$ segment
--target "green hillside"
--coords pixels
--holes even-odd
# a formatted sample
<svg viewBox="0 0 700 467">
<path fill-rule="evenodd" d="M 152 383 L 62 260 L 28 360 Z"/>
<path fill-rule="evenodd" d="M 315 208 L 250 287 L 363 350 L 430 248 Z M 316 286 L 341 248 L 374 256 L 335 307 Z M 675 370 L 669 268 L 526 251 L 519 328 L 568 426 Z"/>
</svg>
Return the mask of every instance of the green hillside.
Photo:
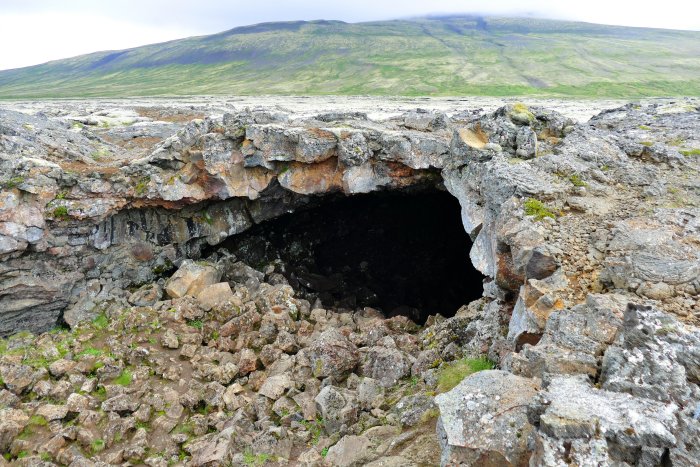
<svg viewBox="0 0 700 467">
<path fill-rule="evenodd" d="M 509 18 L 439 17 L 351 24 L 335 21 L 269 23 L 237 28 L 219 34 L 184 39 L 120 51 L 100 52 L 25 68 L 0 72 L 0 98 L 26 98 L 219 94 L 277 94 L 300 95 L 330 94 L 423 95 L 541 95 L 583 97 L 630 97 L 684 95 L 700 95 L 700 32 L 620 27 L 571 22 Z"/>
</svg>

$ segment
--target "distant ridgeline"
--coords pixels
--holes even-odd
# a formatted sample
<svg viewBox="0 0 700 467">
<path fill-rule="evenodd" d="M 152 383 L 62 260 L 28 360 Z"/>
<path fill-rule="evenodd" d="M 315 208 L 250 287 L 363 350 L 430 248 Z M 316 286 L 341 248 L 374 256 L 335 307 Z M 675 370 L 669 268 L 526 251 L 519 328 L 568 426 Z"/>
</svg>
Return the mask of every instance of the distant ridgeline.
<svg viewBox="0 0 700 467">
<path fill-rule="evenodd" d="M 623 27 L 548 20 L 451 16 L 350 24 L 338 21 L 280 22 L 241 27 L 217 34 L 184 39 L 119 51 L 99 52 L 25 68 L 0 72 L 0 98 L 86 97 L 215 94 L 276 94 L 299 95 L 332 94 L 355 95 L 527 95 L 589 97 L 626 97 L 700 95 L 700 32 Z"/>
</svg>

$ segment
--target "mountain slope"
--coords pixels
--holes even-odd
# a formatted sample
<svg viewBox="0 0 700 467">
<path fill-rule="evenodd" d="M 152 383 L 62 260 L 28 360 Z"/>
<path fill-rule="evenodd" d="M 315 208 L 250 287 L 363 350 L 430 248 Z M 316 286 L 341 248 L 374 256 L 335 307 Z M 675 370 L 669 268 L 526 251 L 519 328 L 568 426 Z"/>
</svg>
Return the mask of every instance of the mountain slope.
<svg viewBox="0 0 700 467">
<path fill-rule="evenodd" d="M 20 69 L 0 72 L 0 98 L 125 96 L 201 94 L 280 94 L 505 95 L 530 94 L 576 96 L 631 97 L 661 95 L 700 95 L 700 32 L 632 28 L 546 20 L 464 17 L 454 16 L 351 24 L 335 21 L 269 23 L 232 29 L 215 35 L 189 38 L 125 50 L 95 53 Z"/>
</svg>

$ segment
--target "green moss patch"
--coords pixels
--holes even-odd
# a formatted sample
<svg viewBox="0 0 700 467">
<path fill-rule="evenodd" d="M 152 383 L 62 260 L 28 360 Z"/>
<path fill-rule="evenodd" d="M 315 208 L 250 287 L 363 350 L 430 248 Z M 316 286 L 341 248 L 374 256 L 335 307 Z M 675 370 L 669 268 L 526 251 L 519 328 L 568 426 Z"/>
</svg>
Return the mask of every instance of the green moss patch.
<svg viewBox="0 0 700 467">
<path fill-rule="evenodd" d="M 114 380 L 114 383 L 119 385 L 126 386 L 130 385 L 133 380 L 133 377 L 132 373 L 128 369 L 124 369 L 120 375 Z"/>
<path fill-rule="evenodd" d="M 583 187 L 587 186 L 587 183 L 582 180 L 581 176 L 577 174 L 574 174 L 569 177 L 569 180 L 574 186 L 579 187 Z"/>
<path fill-rule="evenodd" d="M 106 315 L 107 314 L 101 313 L 92 321 L 93 326 L 98 329 L 102 330 L 107 328 L 109 324 L 109 321 Z"/>
<path fill-rule="evenodd" d="M 253 467 L 262 466 L 273 458 L 270 454 L 261 453 L 255 454 L 249 450 L 246 450 L 243 455 L 244 459 L 243 460 L 244 464 L 249 467 Z"/>
<path fill-rule="evenodd" d="M 463 379 L 472 374 L 477 372 L 494 368 L 494 363 L 484 357 L 478 358 L 465 358 L 443 365 L 438 371 L 438 377 L 437 392 L 442 393 L 449 391 L 459 384 Z"/>
</svg>

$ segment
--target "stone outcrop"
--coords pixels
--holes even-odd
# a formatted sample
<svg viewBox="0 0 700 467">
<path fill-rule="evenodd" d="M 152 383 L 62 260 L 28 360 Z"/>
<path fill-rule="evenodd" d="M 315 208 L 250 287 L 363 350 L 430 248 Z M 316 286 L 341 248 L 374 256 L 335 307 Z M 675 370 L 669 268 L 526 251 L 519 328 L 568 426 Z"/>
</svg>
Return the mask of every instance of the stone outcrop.
<svg viewBox="0 0 700 467">
<path fill-rule="evenodd" d="M 657 104 L 638 109 L 631 106 L 602 114 L 582 126 L 554 112 L 519 105 L 505 107 L 491 114 L 448 117 L 440 113 L 418 112 L 379 122 L 360 115 L 339 114 L 300 119 L 293 115 L 254 110 L 180 123 L 178 132 L 147 148 L 126 145 L 122 127 L 97 131 L 59 119 L 2 110 L 0 221 L 0 245 L 2 282 L 0 331 L 47 328 L 67 308 L 78 305 L 84 320 L 96 302 L 130 286 L 144 284 L 188 258 L 197 259 L 203 245 L 213 245 L 257 223 L 309 203 L 311 195 L 342 192 L 348 195 L 382 189 L 398 189 L 418 184 L 442 184 L 461 201 L 464 227 L 476 240 L 470 255 L 474 264 L 503 290 L 518 295 L 518 335 L 540 334 L 549 310 L 582 300 L 586 292 L 604 288 L 621 290 L 654 299 L 671 301 L 674 311 L 688 314 L 700 290 L 698 249 L 691 239 L 697 236 L 697 196 L 685 175 L 698 167 L 694 157 L 681 155 L 694 149 L 697 121 L 693 104 Z M 524 216 L 523 203 L 529 197 L 545 204 L 553 213 L 536 222 L 541 213 Z M 137 121 L 148 135 L 162 136 L 164 127 Z M 600 219 L 594 239 L 588 228 L 589 218 Z M 656 120 L 652 130 L 639 130 L 653 116 Z M 650 202 L 656 207 L 650 214 L 637 208 Z M 548 278 L 558 269 L 561 273 L 555 285 Z M 656 139 L 649 147 L 642 138 Z"/>
<path fill-rule="evenodd" d="M 693 465 L 698 455 L 695 443 L 688 442 L 700 428 L 697 400 L 699 388 L 696 372 L 700 366 L 697 328 L 685 326 L 676 319 L 651 306 L 627 305 L 620 297 L 590 296 L 587 304 L 554 313 L 548 318 L 544 336 L 536 345 L 526 344 L 520 352 L 509 354 L 502 362 L 503 371 L 485 371 L 470 376 L 448 393 L 435 397 L 441 412 L 438 432 L 443 448 L 443 464 L 481 465 L 490 462 L 505 465 L 567 465 L 573 462 L 579 465 L 613 465 L 623 463 L 649 462 L 654 466 L 670 461 L 674 465 Z M 534 452 L 526 446 L 535 445 Z"/>
</svg>

